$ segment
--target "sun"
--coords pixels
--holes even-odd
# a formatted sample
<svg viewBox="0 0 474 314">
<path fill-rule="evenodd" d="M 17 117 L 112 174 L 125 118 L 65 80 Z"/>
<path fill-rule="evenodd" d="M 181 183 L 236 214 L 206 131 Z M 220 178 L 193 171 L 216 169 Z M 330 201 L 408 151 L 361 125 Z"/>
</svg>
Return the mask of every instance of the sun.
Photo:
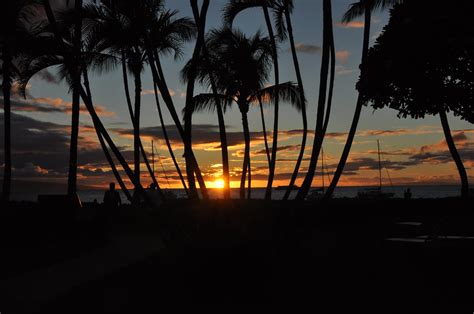
<svg viewBox="0 0 474 314">
<path fill-rule="evenodd" d="M 219 189 L 223 189 L 225 185 L 225 184 L 224 180 L 220 179 L 216 180 L 214 182 L 214 187 Z"/>
</svg>

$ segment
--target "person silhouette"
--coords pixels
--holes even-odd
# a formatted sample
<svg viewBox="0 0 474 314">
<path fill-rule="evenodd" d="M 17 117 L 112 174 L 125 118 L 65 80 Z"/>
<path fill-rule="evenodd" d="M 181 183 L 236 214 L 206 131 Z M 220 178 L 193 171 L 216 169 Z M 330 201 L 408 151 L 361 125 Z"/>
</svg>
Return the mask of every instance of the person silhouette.
<svg viewBox="0 0 474 314">
<path fill-rule="evenodd" d="M 412 195 L 411 189 L 409 188 L 408 187 L 406 191 L 405 189 L 404 196 L 404 198 L 407 199 L 411 199 Z"/>
<path fill-rule="evenodd" d="M 103 202 L 105 207 L 109 209 L 114 209 L 118 208 L 118 206 L 122 204 L 121 202 L 121 198 L 119 194 L 115 189 L 115 183 L 111 182 L 109 185 L 109 190 L 105 191 Z"/>
</svg>

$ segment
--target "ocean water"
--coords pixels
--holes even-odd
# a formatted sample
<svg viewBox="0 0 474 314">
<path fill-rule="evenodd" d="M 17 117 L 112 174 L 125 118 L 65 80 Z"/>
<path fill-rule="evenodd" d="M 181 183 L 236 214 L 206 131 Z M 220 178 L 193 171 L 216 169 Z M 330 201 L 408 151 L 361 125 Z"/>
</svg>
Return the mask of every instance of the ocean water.
<svg viewBox="0 0 474 314">
<path fill-rule="evenodd" d="M 414 198 L 436 198 L 455 197 L 460 196 L 460 187 L 452 185 L 445 186 L 437 185 L 430 186 L 404 186 L 384 187 L 382 191 L 395 193 L 395 198 L 403 198 L 404 192 L 407 188 L 411 189 L 413 199 Z M 92 202 L 95 200 L 102 203 L 104 192 L 101 190 L 83 190 L 78 192 L 80 199 L 84 202 Z M 340 187 L 335 190 L 334 198 L 353 198 L 357 197 L 357 192 L 368 187 Z M 21 193 L 12 193 L 12 200 L 23 201 L 36 201 L 37 199 L 38 193 L 30 192 L 25 192 Z M 265 194 L 265 188 L 256 188 L 252 190 L 252 199 L 263 199 Z M 210 198 L 218 199 L 223 197 L 222 190 L 216 189 L 209 189 Z M 273 199 L 278 200 L 282 198 L 286 190 L 274 190 L 272 196 Z M 186 196 L 183 189 L 169 189 L 179 198 L 185 198 Z M 239 197 L 239 189 L 231 189 L 231 195 L 234 199 Z M 295 196 L 297 191 L 293 191 L 290 197 L 290 199 Z M 126 201 L 125 195 L 121 194 L 122 200 Z"/>
</svg>

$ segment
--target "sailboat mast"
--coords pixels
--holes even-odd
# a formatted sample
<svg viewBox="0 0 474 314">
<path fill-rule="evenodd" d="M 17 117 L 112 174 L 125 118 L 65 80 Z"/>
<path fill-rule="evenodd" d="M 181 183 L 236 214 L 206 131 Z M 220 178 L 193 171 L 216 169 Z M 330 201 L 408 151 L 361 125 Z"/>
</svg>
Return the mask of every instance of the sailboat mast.
<svg viewBox="0 0 474 314">
<path fill-rule="evenodd" d="M 325 186 L 324 169 L 324 151 L 322 147 L 321 152 L 321 157 L 322 159 L 321 164 L 322 174 L 321 172 L 322 178 L 322 183 L 323 193 L 325 190 Z"/>
<path fill-rule="evenodd" d="M 155 170 L 154 155 L 154 144 L 152 139 L 151 143 L 152 147 L 152 172 L 154 176 Z"/>
<path fill-rule="evenodd" d="M 378 158 L 379 174 L 379 185 L 381 190 L 382 186 L 382 177 L 381 170 L 382 172 L 381 165 L 380 148 L 380 143 L 378 139 L 377 141 L 378 151 Z"/>
</svg>

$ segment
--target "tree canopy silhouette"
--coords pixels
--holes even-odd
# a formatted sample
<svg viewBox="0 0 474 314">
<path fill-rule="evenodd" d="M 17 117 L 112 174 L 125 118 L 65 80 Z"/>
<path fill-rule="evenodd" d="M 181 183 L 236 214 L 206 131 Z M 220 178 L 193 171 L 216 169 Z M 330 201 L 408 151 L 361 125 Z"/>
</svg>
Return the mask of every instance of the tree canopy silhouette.
<svg viewBox="0 0 474 314">
<path fill-rule="evenodd" d="M 357 85 L 358 90 L 363 94 L 364 103 L 372 105 L 376 109 L 388 107 L 397 110 L 400 117 L 422 118 L 426 115 L 440 115 L 447 142 L 463 181 L 463 193 L 467 193 L 467 175 L 452 140 L 445 113 L 450 112 L 469 122 L 474 122 L 474 29 L 472 28 L 470 16 L 474 8 L 474 2 L 467 0 L 458 1 L 455 6 L 424 0 L 421 1 L 407 1 L 394 7 L 391 12 L 390 20 L 377 40 L 375 46 L 370 50 L 367 62 L 367 68 Z"/>
</svg>

